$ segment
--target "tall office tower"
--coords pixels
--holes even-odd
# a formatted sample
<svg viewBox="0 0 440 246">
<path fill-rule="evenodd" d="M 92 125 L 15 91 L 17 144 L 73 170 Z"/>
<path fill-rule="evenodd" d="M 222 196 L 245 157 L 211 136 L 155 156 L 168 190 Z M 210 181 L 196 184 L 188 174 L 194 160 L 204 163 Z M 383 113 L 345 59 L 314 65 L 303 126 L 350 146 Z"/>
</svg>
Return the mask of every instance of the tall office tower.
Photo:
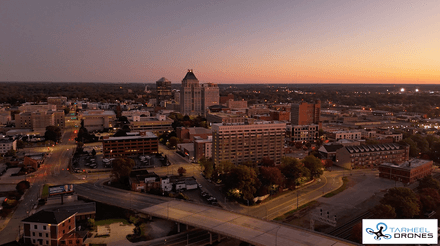
<svg viewBox="0 0 440 246">
<path fill-rule="evenodd" d="M 279 164 L 283 155 L 284 141 L 286 127 L 286 123 L 265 123 L 260 122 L 253 124 L 226 124 L 218 123 L 212 125 L 212 157 L 215 164 L 219 164 L 223 161 L 230 161 L 236 165 L 241 164 L 246 161 L 259 162 L 265 157 L 272 159 L 277 164 Z"/>
<path fill-rule="evenodd" d="M 298 104 L 291 104 L 291 121 L 292 125 L 303 125 L 320 124 L 321 105 L 321 101 L 317 99 L 314 103 L 310 103 L 302 102 Z"/>
<path fill-rule="evenodd" d="M 171 86 L 171 81 L 168 80 L 164 77 L 163 77 L 157 81 L 156 82 L 156 87 L 157 97 L 156 99 L 157 105 L 160 105 L 162 101 L 166 101 L 171 99 L 172 95 Z"/>
<path fill-rule="evenodd" d="M 202 89 L 199 84 L 199 80 L 196 77 L 191 69 L 189 69 L 186 75 L 182 81 L 180 92 L 180 112 L 184 115 L 201 115 L 205 112 L 202 109 L 201 97 L 201 93 Z"/>
<path fill-rule="evenodd" d="M 207 84 L 202 84 L 202 109 L 205 115 L 206 115 L 207 111 L 209 106 L 215 105 L 219 105 L 219 88 L 217 84 L 209 83 L 205 83 Z"/>
</svg>

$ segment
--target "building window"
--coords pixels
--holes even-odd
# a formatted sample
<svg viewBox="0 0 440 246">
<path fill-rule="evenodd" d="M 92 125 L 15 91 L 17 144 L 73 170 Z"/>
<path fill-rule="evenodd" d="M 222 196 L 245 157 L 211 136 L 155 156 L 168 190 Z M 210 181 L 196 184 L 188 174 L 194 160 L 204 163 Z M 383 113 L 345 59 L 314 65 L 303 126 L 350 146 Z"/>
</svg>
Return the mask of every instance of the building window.
<svg viewBox="0 0 440 246">
<path fill-rule="evenodd" d="M 63 234 L 65 234 L 65 230 L 63 230 Z"/>
<path fill-rule="evenodd" d="M 34 229 L 38 229 L 38 226 L 36 225 L 34 225 Z"/>
<path fill-rule="evenodd" d="M 43 226 L 43 230 L 46 230 L 46 226 Z"/>
<path fill-rule="evenodd" d="M 35 232 L 32 232 L 32 236 L 35 236 Z"/>
<path fill-rule="evenodd" d="M 42 233 L 39 233 L 39 237 L 42 237 Z"/>
<path fill-rule="evenodd" d="M 49 237 L 48 233 L 46 233 L 46 237 Z"/>
</svg>

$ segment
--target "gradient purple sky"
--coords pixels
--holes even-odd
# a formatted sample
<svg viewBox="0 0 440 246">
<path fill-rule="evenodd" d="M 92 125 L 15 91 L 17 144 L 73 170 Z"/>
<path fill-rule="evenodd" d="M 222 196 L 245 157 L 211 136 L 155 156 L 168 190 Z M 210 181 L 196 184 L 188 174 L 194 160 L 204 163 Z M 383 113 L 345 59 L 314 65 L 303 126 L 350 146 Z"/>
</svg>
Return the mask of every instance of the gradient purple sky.
<svg viewBox="0 0 440 246">
<path fill-rule="evenodd" d="M 164 76 L 174 83 L 180 83 L 188 68 L 192 68 L 201 82 L 227 83 L 440 83 L 440 1 L 414 1 L 358 0 L 306 1 L 283 0 L 278 1 L 256 0 L 245 1 L 237 0 L 210 1 L 206 0 L 178 1 L 165 0 L 119 1 L 86 1 L 0 0 L 0 81 L 109 82 L 136 82 L 151 83 Z"/>
</svg>

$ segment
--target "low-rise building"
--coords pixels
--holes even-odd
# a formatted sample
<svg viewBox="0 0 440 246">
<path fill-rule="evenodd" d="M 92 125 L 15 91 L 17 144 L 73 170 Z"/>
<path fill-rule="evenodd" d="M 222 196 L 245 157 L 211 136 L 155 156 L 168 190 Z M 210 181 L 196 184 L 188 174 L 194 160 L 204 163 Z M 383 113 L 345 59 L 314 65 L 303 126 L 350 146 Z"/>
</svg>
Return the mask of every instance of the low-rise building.
<svg viewBox="0 0 440 246">
<path fill-rule="evenodd" d="M 102 131 L 105 129 L 112 128 L 116 119 L 116 115 L 114 111 L 108 110 L 88 110 L 83 112 L 80 118 L 84 121 L 84 126 L 89 132 L 94 131 Z"/>
<path fill-rule="evenodd" d="M 207 137 L 209 138 L 204 139 L 200 137 L 194 137 L 194 156 L 196 161 L 197 161 L 204 157 L 208 159 L 212 157 L 212 135 L 210 136 Z"/>
<path fill-rule="evenodd" d="M 125 157 L 142 154 L 142 155 L 156 153 L 158 152 L 158 137 L 151 132 L 140 132 L 140 136 L 132 136 L 110 137 L 104 138 L 102 142 L 103 148 L 103 157 L 106 158 Z"/>
<path fill-rule="evenodd" d="M 431 160 L 414 159 L 400 164 L 390 163 L 384 163 L 379 166 L 379 177 L 385 178 L 401 182 L 405 184 L 412 183 L 427 176 L 431 176 L 433 161 Z"/>
<path fill-rule="evenodd" d="M 310 125 L 287 125 L 286 127 L 287 137 L 291 139 L 291 141 L 296 142 L 300 142 L 307 141 L 311 142 L 317 139 L 319 135 L 319 126 L 314 124 Z"/>
<path fill-rule="evenodd" d="M 326 135 L 329 135 L 327 136 L 336 140 L 344 139 L 353 140 L 359 140 L 362 138 L 362 134 L 361 131 L 334 131 L 336 132 L 331 132 Z"/>
<path fill-rule="evenodd" d="M 132 130 L 137 131 L 149 131 L 159 133 L 161 133 L 174 130 L 172 126 L 173 120 L 169 118 L 164 115 L 159 115 L 159 114 L 154 117 L 144 117 L 140 116 L 138 120 L 137 118 L 136 120 L 131 122 L 131 124 Z"/>
<path fill-rule="evenodd" d="M 56 246 L 62 245 L 61 241 L 64 236 L 74 232 L 76 228 L 76 223 L 75 216 L 76 212 L 56 211 L 50 211 L 42 210 L 28 217 L 22 221 L 24 232 L 23 237 L 24 243 L 32 244 Z"/>
<path fill-rule="evenodd" d="M 0 155 L 4 155 L 6 153 L 10 150 L 17 150 L 17 140 L 15 139 L 13 140 L 5 138 L 4 139 L 0 139 Z"/>
<path fill-rule="evenodd" d="M 409 145 L 402 145 L 394 143 L 390 143 L 388 144 L 365 145 L 353 146 L 346 146 L 336 151 L 336 165 L 349 169 L 358 168 L 369 168 L 376 167 L 381 164 L 387 162 L 398 163 L 402 163 L 409 160 Z"/>
<path fill-rule="evenodd" d="M 176 129 L 176 134 L 179 139 L 183 142 L 193 142 L 195 137 L 200 137 L 205 139 L 212 135 L 212 130 L 207 128 L 201 127 L 179 127 L 177 128 Z"/>
</svg>

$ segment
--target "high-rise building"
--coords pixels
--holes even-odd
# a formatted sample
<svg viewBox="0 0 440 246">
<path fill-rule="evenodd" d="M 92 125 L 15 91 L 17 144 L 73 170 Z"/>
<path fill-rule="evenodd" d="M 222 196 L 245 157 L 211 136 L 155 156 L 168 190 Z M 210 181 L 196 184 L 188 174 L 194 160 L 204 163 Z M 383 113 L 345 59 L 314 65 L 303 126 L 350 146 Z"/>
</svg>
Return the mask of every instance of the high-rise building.
<svg viewBox="0 0 440 246">
<path fill-rule="evenodd" d="M 205 83 L 207 84 L 202 84 L 202 108 L 204 112 L 205 116 L 208 109 L 209 106 L 218 105 L 219 103 L 219 88 L 217 84 L 209 83 Z"/>
<path fill-rule="evenodd" d="M 321 104 L 321 100 L 317 100 L 313 103 L 302 102 L 298 104 L 292 104 L 291 107 L 291 121 L 292 125 L 303 125 L 320 124 Z"/>
<path fill-rule="evenodd" d="M 184 115 L 199 115 L 203 114 L 201 102 L 201 88 L 199 84 L 199 80 L 196 77 L 191 69 L 189 69 L 186 75 L 182 81 L 180 92 L 180 112 Z"/>
<path fill-rule="evenodd" d="M 254 124 L 224 124 L 220 123 L 212 125 L 212 158 L 215 164 L 219 164 L 223 161 L 230 161 L 237 165 L 247 161 L 259 162 L 265 157 L 274 160 L 275 164 L 280 164 L 283 152 L 286 127 L 285 123 L 258 122 Z"/>
<path fill-rule="evenodd" d="M 172 95 L 171 86 L 171 81 L 168 80 L 164 77 L 163 77 L 157 81 L 156 82 L 157 101 L 157 105 L 160 105 L 162 101 L 166 101 L 171 99 Z"/>
<path fill-rule="evenodd" d="M 200 85 L 198 80 L 190 68 L 182 81 L 180 92 L 180 112 L 184 115 L 203 115 L 207 112 L 207 108 L 210 106 L 219 104 L 219 89 L 216 84 L 210 83 Z"/>
</svg>

